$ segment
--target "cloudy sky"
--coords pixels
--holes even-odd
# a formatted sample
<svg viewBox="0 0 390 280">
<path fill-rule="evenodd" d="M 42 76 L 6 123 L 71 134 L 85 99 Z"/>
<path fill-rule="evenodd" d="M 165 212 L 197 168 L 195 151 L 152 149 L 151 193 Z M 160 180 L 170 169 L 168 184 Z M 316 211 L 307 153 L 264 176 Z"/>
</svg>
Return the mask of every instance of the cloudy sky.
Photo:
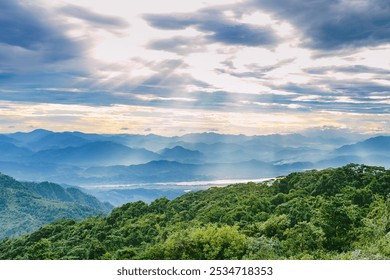
<svg viewBox="0 0 390 280">
<path fill-rule="evenodd" d="M 0 0 L 0 132 L 29 131 L 40 127 L 57 131 L 77 131 L 108 133 L 153 133 L 165 135 L 175 135 L 193 132 L 213 131 L 222 133 L 247 134 L 291 133 L 318 127 L 330 127 L 368 133 L 390 133 L 390 2 L 386 0 L 203 0 L 195 1 L 169 0 L 145 0 L 139 1 L 112 0 Z"/>
</svg>

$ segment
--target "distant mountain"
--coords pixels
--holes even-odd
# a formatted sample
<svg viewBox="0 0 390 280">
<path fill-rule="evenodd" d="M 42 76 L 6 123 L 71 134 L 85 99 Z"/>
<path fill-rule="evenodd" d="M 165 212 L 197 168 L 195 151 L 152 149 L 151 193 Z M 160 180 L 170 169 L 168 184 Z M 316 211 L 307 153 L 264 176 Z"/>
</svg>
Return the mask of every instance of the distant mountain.
<svg viewBox="0 0 390 280">
<path fill-rule="evenodd" d="M 167 137 L 153 134 L 143 135 L 123 134 L 121 135 L 112 135 L 107 139 L 114 142 L 120 143 L 129 147 L 136 148 L 143 148 L 155 152 L 159 151 L 167 147 L 173 141 L 177 141 L 177 137 Z"/>
<path fill-rule="evenodd" d="M 201 173 L 200 169 L 202 165 L 180 163 L 173 161 L 159 160 L 161 161 L 152 161 L 145 164 L 125 166 L 92 167 L 82 172 L 79 178 L 74 179 L 90 184 L 111 184 L 132 183 L 163 182 L 194 181 L 209 180 L 213 178 Z"/>
<path fill-rule="evenodd" d="M 112 206 L 100 202 L 95 198 L 80 191 L 66 190 L 55 184 L 44 183 L 40 184 L 32 183 L 24 183 L 16 180 L 6 175 L 0 174 L 0 239 L 9 236 L 19 235 L 27 233 L 37 229 L 44 224 L 60 219 L 71 218 L 79 220 L 89 216 L 95 216 L 99 214 L 107 214 Z"/>
<path fill-rule="evenodd" d="M 314 128 L 305 130 L 302 134 L 307 137 L 313 139 L 317 139 L 325 144 L 327 143 L 334 144 L 339 146 L 344 145 L 348 143 L 355 143 L 364 139 L 367 138 L 366 136 L 346 129 L 337 128 L 333 127 L 324 127 L 320 128 Z"/>
<path fill-rule="evenodd" d="M 257 178 L 280 175 L 284 172 L 300 171 L 309 168 L 319 168 L 345 165 L 352 162 L 366 164 L 389 166 L 390 136 L 379 136 L 364 140 L 364 136 L 333 128 L 307 131 L 304 135 L 295 133 L 251 136 L 221 134 L 212 132 L 196 133 L 170 137 L 151 134 L 146 135 L 124 134 L 95 134 L 79 132 L 54 132 L 42 129 L 29 132 L 22 132 L 0 135 L 0 170 L 18 179 L 40 181 L 51 181 L 76 185 L 118 183 L 184 181 L 247 178 Z"/>
<path fill-rule="evenodd" d="M 189 164 L 172 161 L 160 160 L 138 165 L 101 167 L 92 167 L 79 174 L 81 176 L 73 179 L 82 181 L 89 184 L 115 184 L 138 183 L 178 182 L 199 181 L 208 181 L 222 179 L 256 179 L 266 177 L 271 177 L 283 174 L 291 169 L 291 165 L 285 165 L 275 166 L 271 164 L 254 160 L 237 163 L 218 163 L 196 164 Z"/>
<path fill-rule="evenodd" d="M 314 162 L 318 161 L 318 159 L 326 158 L 331 150 L 322 149 L 316 149 L 305 147 L 299 147 L 295 148 L 287 147 L 288 148 L 283 148 L 274 152 L 272 156 L 273 159 L 280 164 L 287 163 L 301 162 L 303 161 L 310 162 Z"/>
<path fill-rule="evenodd" d="M 123 145 L 111 142 L 93 142 L 77 147 L 70 147 L 59 149 L 51 149 L 38 152 L 31 156 L 30 161 L 41 162 L 50 162 L 71 164 L 77 166 L 121 165 L 136 164 L 148 162 L 159 158 L 158 154 L 142 149 L 132 149 Z"/>
<path fill-rule="evenodd" d="M 336 150 L 336 153 L 343 154 L 347 154 L 364 155 L 377 153 L 380 154 L 386 154 L 390 156 L 390 136 L 380 136 L 376 137 L 370 138 L 366 140 L 355 144 L 343 146 Z"/>
<path fill-rule="evenodd" d="M 73 133 L 69 132 L 64 132 L 62 133 L 51 133 L 38 139 L 38 140 L 31 142 L 28 145 L 32 150 L 37 151 L 42 150 L 62 148 L 69 147 L 74 147 L 81 146 L 91 141 L 89 141 L 79 136 L 77 136 Z"/>
<path fill-rule="evenodd" d="M 309 138 L 299 134 L 288 134 L 284 135 L 280 134 L 273 134 L 269 135 L 257 136 L 251 137 L 253 138 L 249 140 L 244 143 L 245 146 L 251 146 L 256 145 L 260 147 L 262 146 L 279 147 L 301 147 L 303 143 L 308 143 L 312 141 L 313 140 Z"/>
<path fill-rule="evenodd" d="M 340 167 L 347 164 L 352 163 L 371 165 L 381 165 L 387 168 L 390 168 L 390 156 L 382 155 L 368 155 L 368 154 L 363 156 L 349 155 L 343 155 L 324 160 L 322 160 L 313 164 L 316 168 Z"/>
<path fill-rule="evenodd" d="M 30 150 L 26 148 L 19 147 L 11 143 L 7 142 L 2 142 L 0 139 L 0 161 L 13 161 L 11 162 L 19 161 L 33 154 L 34 153 Z"/>
<path fill-rule="evenodd" d="M 219 142 L 210 144 L 202 143 L 192 143 L 180 141 L 178 142 L 172 142 L 168 147 L 173 147 L 180 146 L 190 150 L 202 152 L 203 156 L 203 161 L 210 163 L 226 163 L 239 162 L 251 160 L 260 158 L 257 154 L 243 146 L 233 143 L 227 143 Z"/>
<path fill-rule="evenodd" d="M 191 143 L 204 143 L 208 144 L 221 143 L 241 143 L 247 141 L 251 139 L 251 136 L 247 136 L 240 134 L 241 135 L 220 134 L 212 132 L 206 132 L 204 133 L 196 133 L 188 134 L 178 137 L 181 141 L 183 141 Z"/>
<path fill-rule="evenodd" d="M 1 135 L 0 133 L 0 142 L 3 143 L 9 143 L 16 144 L 17 141 L 14 139 L 5 135 Z"/>
<path fill-rule="evenodd" d="M 159 153 L 162 159 L 171 161 L 175 161 L 185 163 L 199 163 L 204 161 L 204 155 L 200 152 L 199 151 L 186 149 L 180 146 L 176 146 L 173 148 L 166 148 L 161 151 Z"/>
<path fill-rule="evenodd" d="M 61 163 L 35 162 L 23 162 L 0 161 L 0 172 L 8 174 L 19 180 L 28 181 L 48 181 L 65 183 L 74 178 L 78 176 L 76 175 L 84 170 L 81 167 L 73 166 Z"/>
<path fill-rule="evenodd" d="M 37 141 L 42 138 L 53 133 L 54 132 L 50 131 L 42 129 L 38 129 L 30 132 L 18 132 L 6 135 L 9 137 L 18 141 L 21 145 L 25 145 L 29 143 L 31 143 Z"/>
</svg>

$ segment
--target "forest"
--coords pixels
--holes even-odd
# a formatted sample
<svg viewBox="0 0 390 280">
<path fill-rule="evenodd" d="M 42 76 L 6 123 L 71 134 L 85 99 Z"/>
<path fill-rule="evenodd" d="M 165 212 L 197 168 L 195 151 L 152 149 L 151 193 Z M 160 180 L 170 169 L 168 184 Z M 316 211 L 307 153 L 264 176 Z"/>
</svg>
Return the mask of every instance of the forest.
<svg viewBox="0 0 390 280">
<path fill-rule="evenodd" d="M 0 173 L 0 240 L 6 237 L 17 236 L 33 232 L 45 224 L 61 219 L 70 218 L 77 220 L 82 220 L 88 217 L 95 216 L 101 214 L 105 215 L 109 213 L 113 207 L 108 203 L 103 203 L 94 197 L 83 192 L 79 189 L 71 187 L 65 188 L 57 184 L 46 182 L 37 183 L 33 182 L 24 182 L 18 181 L 11 177 Z"/>
<path fill-rule="evenodd" d="M 390 259 L 390 170 L 380 167 L 352 164 L 342 167 L 293 173 L 262 183 L 246 183 L 188 193 L 172 200 L 161 198 L 148 204 L 140 201 L 129 203 L 114 209 L 108 216 L 97 216 L 79 221 L 64 219 L 45 225 L 35 232 L 16 238 L 6 238 L 0 242 L 0 259 L 199 259 L 345 259 Z"/>
</svg>

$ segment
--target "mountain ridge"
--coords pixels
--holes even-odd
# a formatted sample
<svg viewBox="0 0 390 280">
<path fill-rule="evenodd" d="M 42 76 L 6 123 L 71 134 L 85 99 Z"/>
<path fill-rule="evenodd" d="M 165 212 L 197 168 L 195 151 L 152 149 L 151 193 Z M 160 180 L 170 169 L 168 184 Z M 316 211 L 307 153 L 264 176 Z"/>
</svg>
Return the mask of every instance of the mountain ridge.
<svg viewBox="0 0 390 280">
<path fill-rule="evenodd" d="M 375 165 L 390 166 L 389 136 L 367 137 L 350 133 L 344 134 L 332 129 L 327 136 L 326 130 L 312 131 L 306 135 L 296 133 L 288 134 L 258 135 L 253 136 L 220 134 L 214 132 L 204 133 L 195 133 L 169 137 L 150 134 L 143 135 L 129 134 L 97 134 L 78 132 L 53 132 L 46 130 L 35 130 L 27 133 L 0 134 L 0 151 L 4 152 L 0 160 L 0 170 L 21 180 L 40 181 L 53 181 L 57 183 L 69 183 L 77 185 L 105 183 L 126 184 L 145 182 L 154 182 L 208 180 L 247 178 L 255 179 L 282 175 L 288 172 L 305 170 L 307 168 L 318 168 L 335 167 L 352 162 Z M 158 168 L 153 167 L 155 161 L 161 161 Z M 54 149 L 45 149 L 45 147 L 58 147 Z M 35 145 L 33 151 L 28 148 Z M 173 166 L 172 161 L 179 163 Z M 65 139 L 72 139 L 69 143 Z"/>
<path fill-rule="evenodd" d="M 47 183 L 20 182 L 9 176 L 0 173 L 0 238 L 29 233 L 43 225 L 58 219 L 71 218 L 78 220 L 91 216 L 95 216 L 101 214 L 108 214 L 112 207 L 110 204 L 102 203 L 92 196 L 84 193 L 79 190 L 66 190 L 57 184 Z"/>
</svg>

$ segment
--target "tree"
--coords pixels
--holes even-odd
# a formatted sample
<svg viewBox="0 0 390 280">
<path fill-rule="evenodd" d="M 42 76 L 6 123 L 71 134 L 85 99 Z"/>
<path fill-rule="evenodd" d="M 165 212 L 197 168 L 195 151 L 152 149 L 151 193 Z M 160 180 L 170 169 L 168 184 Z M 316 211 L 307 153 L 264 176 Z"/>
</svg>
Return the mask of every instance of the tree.
<svg viewBox="0 0 390 280">
<path fill-rule="evenodd" d="M 341 196 L 334 196 L 324 201 L 320 209 L 319 214 L 318 221 L 325 234 L 325 238 L 324 246 L 329 250 L 341 251 L 350 249 L 352 241 L 356 240 L 357 229 L 361 220 L 360 212 L 358 206 L 354 205 L 348 200 L 345 199 Z"/>
<path fill-rule="evenodd" d="M 52 248 L 51 243 L 48 239 L 44 238 L 42 238 L 37 242 L 27 249 L 28 253 L 28 257 L 29 259 L 38 260 L 47 260 L 52 259 L 54 258 L 54 254 L 52 252 Z"/>
<path fill-rule="evenodd" d="M 287 229 L 284 234 L 285 239 L 282 243 L 283 247 L 286 251 L 288 255 L 293 256 L 300 256 L 307 254 L 311 254 L 315 251 L 323 249 L 323 243 L 325 239 L 325 235 L 321 228 L 314 225 L 310 222 L 303 221 L 298 223 L 292 228 Z"/>
<path fill-rule="evenodd" d="M 260 225 L 259 229 L 260 235 L 264 234 L 265 236 L 270 237 L 277 237 L 279 240 L 284 238 L 283 237 L 284 231 L 288 228 L 290 224 L 290 220 L 286 214 L 275 216 L 277 215 L 271 215 L 269 219 Z"/>
<path fill-rule="evenodd" d="M 159 245 L 149 251 L 156 250 L 162 252 L 163 258 L 168 259 L 240 259 L 244 256 L 247 246 L 247 240 L 246 236 L 240 233 L 236 227 L 227 226 L 219 227 L 210 224 L 205 227 L 199 228 L 192 228 L 175 233 L 170 236 L 162 246 Z"/>
</svg>

